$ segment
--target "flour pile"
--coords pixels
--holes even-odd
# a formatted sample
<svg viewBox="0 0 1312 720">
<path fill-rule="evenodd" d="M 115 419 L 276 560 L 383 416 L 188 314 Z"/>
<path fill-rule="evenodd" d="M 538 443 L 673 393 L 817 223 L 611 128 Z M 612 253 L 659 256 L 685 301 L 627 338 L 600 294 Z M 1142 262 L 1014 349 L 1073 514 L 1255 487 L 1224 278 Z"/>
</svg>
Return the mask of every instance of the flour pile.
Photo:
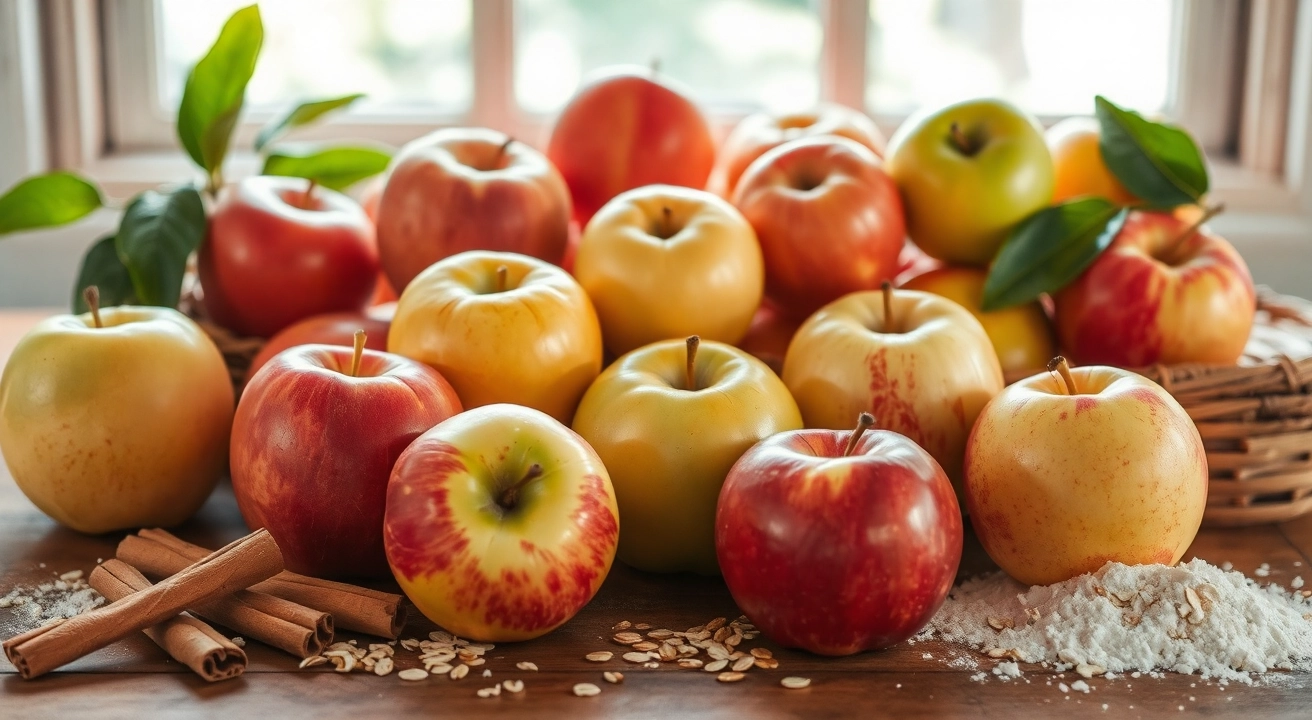
<svg viewBox="0 0 1312 720">
<path fill-rule="evenodd" d="M 1199 559 L 1178 566 L 1105 564 L 1099 571 L 1049 586 L 1025 587 L 1001 573 L 966 582 L 954 589 L 947 602 L 916 640 L 940 639 L 970 646 L 995 657 L 1054 666 L 1059 672 L 1078 667 L 1080 674 L 1163 670 L 1252 683 L 1251 674 L 1278 669 L 1312 669 L 1312 598 L 1271 585 L 1262 588 L 1239 572 L 1227 572 Z"/>
<path fill-rule="evenodd" d="M 78 570 L 62 574 L 57 579 L 42 583 L 34 587 L 16 587 L 0 599 L 0 608 L 12 608 L 12 620 L 7 624 L 12 631 L 23 632 L 57 620 L 69 618 L 104 604 L 105 599 L 84 580 L 82 571 Z"/>
</svg>

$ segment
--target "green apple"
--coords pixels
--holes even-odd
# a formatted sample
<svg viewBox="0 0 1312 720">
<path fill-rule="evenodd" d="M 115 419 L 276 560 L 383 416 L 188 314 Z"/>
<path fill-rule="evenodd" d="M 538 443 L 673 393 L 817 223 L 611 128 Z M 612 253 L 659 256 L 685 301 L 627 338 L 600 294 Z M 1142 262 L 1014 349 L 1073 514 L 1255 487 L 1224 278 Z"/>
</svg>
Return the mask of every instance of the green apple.
<svg viewBox="0 0 1312 720">
<path fill-rule="evenodd" d="M 982 266 L 991 262 L 1008 231 L 1018 222 L 1051 202 L 1054 188 L 1054 166 L 1038 121 L 1010 103 L 994 99 L 978 99 L 950 105 L 937 111 L 908 119 L 891 138 L 886 166 L 902 192 L 909 236 L 926 253 L 945 262 Z"/>
</svg>

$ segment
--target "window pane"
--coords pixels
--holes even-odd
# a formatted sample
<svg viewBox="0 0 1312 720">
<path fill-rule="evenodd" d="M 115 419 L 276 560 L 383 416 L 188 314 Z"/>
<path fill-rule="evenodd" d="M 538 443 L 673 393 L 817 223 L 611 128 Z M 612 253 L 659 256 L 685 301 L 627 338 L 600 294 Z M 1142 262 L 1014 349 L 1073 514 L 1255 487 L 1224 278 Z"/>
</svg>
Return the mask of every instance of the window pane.
<svg viewBox="0 0 1312 720">
<path fill-rule="evenodd" d="M 819 96 L 818 64 L 823 35 L 815 0 L 674 0 L 658 3 L 635 2 L 631 0 L 521 0 L 516 3 L 516 52 L 515 93 L 519 105 L 530 112 L 550 113 L 562 107 L 589 72 L 601 66 L 625 63 L 647 65 L 659 58 L 661 72 L 691 87 L 701 102 L 722 108 L 794 108 L 815 103 Z"/>
<path fill-rule="evenodd" d="M 1002 96 L 1038 115 L 1092 114 L 1094 94 L 1104 94 L 1116 103 L 1149 113 L 1165 111 L 1168 105 L 1174 28 L 1172 0 L 870 0 L 867 103 L 875 113 L 900 114 L 972 97 Z"/>
<path fill-rule="evenodd" d="M 470 107 L 472 95 L 472 66 L 470 56 L 471 0 L 260 0 L 264 30 L 264 43 L 257 69 L 248 89 L 248 106 L 268 110 L 301 99 L 359 92 L 369 93 L 361 105 L 369 109 L 457 112 Z M 187 72 L 211 45 L 229 14 L 252 0 L 160 0 L 159 31 L 162 51 L 160 104 L 164 110 L 174 111 L 181 96 Z"/>
</svg>

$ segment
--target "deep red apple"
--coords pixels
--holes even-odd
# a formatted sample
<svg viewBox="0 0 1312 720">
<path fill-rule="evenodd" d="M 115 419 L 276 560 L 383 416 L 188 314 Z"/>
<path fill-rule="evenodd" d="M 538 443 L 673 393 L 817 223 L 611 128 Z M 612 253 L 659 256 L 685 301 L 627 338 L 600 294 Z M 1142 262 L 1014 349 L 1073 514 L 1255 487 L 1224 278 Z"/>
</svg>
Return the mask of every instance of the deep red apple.
<svg viewBox="0 0 1312 720">
<path fill-rule="evenodd" d="M 319 187 L 307 189 L 307 180 L 287 177 L 254 176 L 224 187 L 210 214 L 208 234 L 198 253 L 198 271 L 207 310 L 216 323 L 241 335 L 267 337 L 303 318 L 330 312 L 357 311 L 366 306 L 374 292 L 379 266 L 372 225 L 359 205 L 341 193 Z"/>
<path fill-rule="evenodd" d="M 454 390 L 435 369 L 397 355 L 363 349 L 363 337 L 356 349 L 325 345 L 299 345 L 277 355 L 251 378 L 236 409 L 230 447 L 230 467 L 234 493 L 243 516 L 250 528 L 267 528 L 277 542 L 289 570 L 319 577 L 384 576 L 389 572 L 383 546 L 383 523 L 388 481 L 397 458 L 415 438 L 462 409 Z"/>
<path fill-rule="evenodd" d="M 389 317 L 379 317 L 374 314 L 373 308 L 367 313 L 332 313 L 306 318 L 284 329 L 268 340 L 252 361 L 246 375 L 248 381 L 273 357 L 292 347 L 311 344 L 322 344 L 352 347 L 356 331 L 365 330 L 367 338 L 366 349 L 385 351 L 387 347 L 387 338 L 391 322 Z M 395 307 L 391 305 L 375 307 Z"/>
<path fill-rule="evenodd" d="M 716 545 L 720 568 L 736 604 L 766 635 L 783 646 L 801 648 L 821 655 L 842 655 L 891 646 L 915 634 L 931 619 L 951 589 L 963 547 L 962 517 L 954 491 L 942 469 L 929 454 L 903 435 L 883 430 L 864 431 L 874 419 L 865 413 L 856 431 L 803 430 L 776 434 L 748 450 L 731 469 L 720 494 L 716 520 Z"/>
</svg>

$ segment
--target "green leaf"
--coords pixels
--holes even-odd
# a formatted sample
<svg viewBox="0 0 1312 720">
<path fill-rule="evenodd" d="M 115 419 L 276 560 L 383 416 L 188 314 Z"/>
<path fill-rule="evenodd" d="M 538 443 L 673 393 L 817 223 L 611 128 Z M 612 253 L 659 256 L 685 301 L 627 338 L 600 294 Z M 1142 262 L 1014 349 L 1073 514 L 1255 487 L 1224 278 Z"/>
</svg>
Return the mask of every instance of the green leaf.
<svg viewBox="0 0 1312 720">
<path fill-rule="evenodd" d="M 985 282 L 982 306 L 985 311 L 997 310 L 1031 301 L 1043 294 L 1057 291 L 1078 277 L 1111 242 L 1123 225 L 1128 209 L 1120 208 L 1104 198 L 1088 197 L 1070 201 L 1040 210 L 1017 225 L 999 251 Z"/>
<path fill-rule="evenodd" d="M 72 306 L 75 313 L 83 313 L 89 311 L 82 293 L 84 289 L 93 285 L 99 289 L 102 307 L 136 303 L 132 282 L 127 269 L 118 257 L 115 236 L 111 234 L 103 237 L 91 246 L 83 258 L 73 290 Z"/>
<path fill-rule="evenodd" d="M 177 130 L 179 138 L 191 158 L 208 173 L 211 179 L 217 178 L 229 145 L 232 132 L 243 105 L 245 90 L 255 68 L 263 38 L 263 28 L 258 6 L 252 5 L 234 13 L 225 24 L 213 46 L 189 72 L 177 117 Z"/>
<path fill-rule="evenodd" d="M 336 190 L 342 190 L 359 181 L 383 172 L 390 161 L 392 155 L 385 150 L 369 147 L 326 147 L 302 144 L 294 146 L 276 148 L 267 158 L 261 174 L 300 177 L 314 180 L 317 184 Z"/>
<path fill-rule="evenodd" d="M 1096 114 L 1100 124 L 1100 152 L 1105 164 L 1128 190 L 1151 206 L 1165 208 L 1198 202 L 1209 190 L 1209 177 L 1202 154 L 1193 139 L 1183 130 L 1177 127 L 1147 120 L 1135 112 L 1120 108 L 1100 95 L 1095 98 Z"/>
<path fill-rule="evenodd" d="M 32 177 L 23 180 L 0 197 L 0 235 L 26 230 L 52 227 L 76 221 L 103 205 L 101 194 L 96 186 L 84 178 L 73 173 L 60 171 Z"/>
<path fill-rule="evenodd" d="M 311 123 L 323 115 L 339 108 L 346 107 L 365 96 L 361 92 L 335 98 L 313 101 L 302 102 L 287 113 L 272 120 L 261 129 L 255 141 L 255 151 L 262 151 L 269 142 L 291 129 Z"/>
<path fill-rule="evenodd" d="M 176 308 L 180 297 L 182 282 L 188 256 L 199 246 L 207 231 L 206 217 L 201 197 L 194 187 L 187 186 L 164 192 L 146 191 L 136 196 L 126 209 L 119 228 L 116 245 L 119 258 L 128 270 L 135 295 L 142 304 Z"/>
</svg>

